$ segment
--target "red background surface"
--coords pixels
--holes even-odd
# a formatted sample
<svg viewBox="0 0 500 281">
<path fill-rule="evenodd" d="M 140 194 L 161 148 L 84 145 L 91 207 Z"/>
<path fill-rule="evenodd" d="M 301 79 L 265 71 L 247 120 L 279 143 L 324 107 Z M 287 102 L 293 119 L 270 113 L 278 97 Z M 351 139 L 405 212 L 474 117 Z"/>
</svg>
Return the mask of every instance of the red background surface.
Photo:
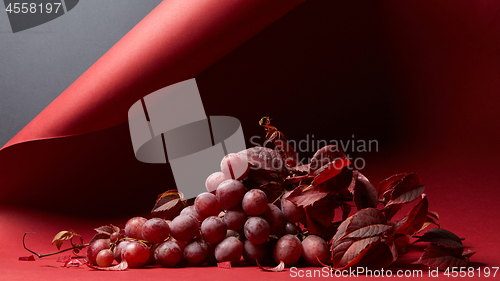
<svg viewBox="0 0 500 281">
<path fill-rule="evenodd" d="M 264 135 L 256 122 L 264 115 L 271 116 L 275 125 L 290 139 L 300 140 L 313 133 L 316 140 L 345 140 L 352 139 L 379 140 L 378 152 L 354 154 L 367 160 L 363 173 L 375 184 L 394 173 L 415 171 L 423 178 L 431 209 L 439 213 L 443 227 L 466 239 L 463 243 L 478 251 L 471 259 L 471 266 L 500 266 L 498 252 L 500 181 L 498 177 L 499 162 L 500 120 L 497 107 L 500 101 L 500 3 L 496 1 L 441 1 L 372 1 L 365 3 L 350 1 L 306 1 L 243 45 L 200 74 L 197 79 L 207 115 L 229 115 L 241 120 L 248 147 L 251 137 Z M 23 232 L 36 231 L 27 242 L 34 249 L 41 252 L 52 251 L 51 239 L 59 230 L 72 229 L 83 234 L 87 241 L 92 237 L 92 228 L 109 223 L 122 226 L 130 216 L 147 214 L 158 194 L 175 186 L 168 166 L 139 163 L 134 159 L 127 124 L 75 137 L 25 143 L 3 150 L 0 156 L 1 170 L 0 275 L 7 280 L 63 280 L 162 278 L 184 279 L 253 280 L 260 278 L 289 279 L 290 272 L 266 273 L 252 267 L 233 268 L 141 269 L 113 273 L 98 272 L 87 269 L 65 269 L 51 257 L 31 262 L 20 262 L 16 258 L 29 254 L 22 247 L 21 240 Z M 312 150 L 303 156 L 312 156 Z"/>
</svg>

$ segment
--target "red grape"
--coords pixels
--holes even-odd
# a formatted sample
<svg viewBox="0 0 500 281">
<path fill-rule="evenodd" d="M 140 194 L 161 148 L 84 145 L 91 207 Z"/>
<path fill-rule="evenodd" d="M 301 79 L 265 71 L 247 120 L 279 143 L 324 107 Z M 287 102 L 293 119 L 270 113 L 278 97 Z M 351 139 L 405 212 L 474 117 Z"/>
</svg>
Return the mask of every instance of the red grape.
<svg viewBox="0 0 500 281">
<path fill-rule="evenodd" d="M 201 266 L 206 260 L 208 253 L 209 248 L 209 244 L 205 241 L 202 239 L 195 239 L 187 244 L 183 252 L 184 261 L 190 266 Z"/>
<path fill-rule="evenodd" d="M 242 200 L 242 207 L 244 211 L 247 215 L 254 216 L 260 215 L 266 211 L 268 203 L 268 199 L 266 194 L 262 190 L 258 189 L 251 189 L 250 191 L 246 192 Z"/>
<path fill-rule="evenodd" d="M 249 166 L 245 154 L 240 154 L 232 153 L 227 155 L 222 159 L 221 164 L 221 170 L 225 177 L 229 179 L 233 179 L 238 180 L 244 179 L 248 174 L 249 170 Z"/>
<path fill-rule="evenodd" d="M 179 245 L 173 241 L 168 240 L 159 244 L 155 251 L 155 259 L 157 263 L 164 267 L 173 267 L 177 265 L 181 259 L 183 255 L 183 251 Z"/>
<path fill-rule="evenodd" d="M 279 237 L 285 234 L 286 221 L 284 216 L 280 209 L 275 205 L 270 203 L 269 203 L 266 210 L 265 211 L 262 216 L 266 221 L 268 221 L 271 228 L 270 234 L 275 235 Z"/>
<path fill-rule="evenodd" d="M 132 241 L 127 244 L 125 248 L 123 248 L 122 253 L 123 257 L 128 264 L 129 268 L 137 268 L 145 265 L 149 258 L 150 252 L 148 246 L 144 243 L 140 241 Z"/>
<path fill-rule="evenodd" d="M 170 225 L 170 232 L 172 237 L 179 241 L 186 242 L 194 238 L 199 232 L 199 223 L 197 219 L 193 216 L 189 215 L 182 215 L 173 219 Z"/>
<path fill-rule="evenodd" d="M 286 234 L 290 234 L 294 235 L 296 234 L 298 229 L 297 228 L 296 224 L 291 222 L 286 222 L 285 232 Z"/>
<path fill-rule="evenodd" d="M 210 244 L 216 244 L 222 241 L 226 237 L 227 231 L 227 227 L 225 222 L 219 217 L 211 216 L 204 220 L 201 226 L 201 233 L 205 241 Z"/>
<path fill-rule="evenodd" d="M 121 234 L 119 232 L 115 232 L 110 235 L 110 240 L 111 242 L 115 242 L 119 240 L 121 238 Z"/>
<path fill-rule="evenodd" d="M 243 211 L 241 207 L 237 206 L 232 208 L 231 208 L 226 212 L 224 216 L 224 220 L 227 224 L 227 228 L 238 232 L 241 232 L 247 219 L 247 214 Z"/>
<path fill-rule="evenodd" d="M 300 222 L 304 220 L 305 218 L 305 212 L 303 207 L 298 207 L 292 202 L 286 199 L 290 194 L 292 192 L 286 192 L 282 198 L 281 203 L 281 209 L 286 219 L 291 222 Z"/>
<path fill-rule="evenodd" d="M 252 243 L 248 240 L 243 241 L 243 257 L 246 262 L 251 265 L 257 265 L 256 261 L 260 262 L 259 263 L 259 264 L 263 264 L 266 258 L 267 254 L 267 243 L 256 245 Z"/>
<path fill-rule="evenodd" d="M 216 216 L 220 213 L 221 209 L 220 203 L 217 200 L 216 196 L 211 193 L 206 192 L 199 194 L 196 198 L 194 204 L 195 207 L 197 212 L 202 216 L 207 217 L 212 216 Z"/>
<path fill-rule="evenodd" d="M 144 223 L 142 227 L 142 235 L 145 240 L 151 243 L 158 243 L 163 241 L 168 237 L 170 233 L 170 229 L 168 223 L 164 219 L 158 218 L 152 218 Z"/>
<path fill-rule="evenodd" d="M 128 237 L 137 239 L 144 240 L 143 236 L 142 235 L 142 228 L 143 224 L 147 221 L 147 219 L 143 217 L 134 217 L 127 221 L 127 222 L 125 226 L 125 233 Z"/>
<path fill-rule="evenodd" d="M 97 265 L 97 263 L 96 259 L 98 254 L 101 250 L 108 249 L 110 248 L 110 240 L 108 239 L 97 239 L 90 243 L 87 250 L 87 260 L 93 265 Z"/>
<path fill-rule="evenodd" d="M 276 244 L 273 252 L 274 260 L 278 263 L 281 261 L 283 261 L 287 267 L 293 266 L 300 259 L 302 251 L 302 246 L 300 240 L 296 237 L 290 234 L 287 234 L 279 239 Z"/>
<path fill-rule="evenodd" d="M 214 193 L 218 187 L 220 183 L 231 178 L 226 177 L 223 172 L 215 172 L 208 177 L 205 183 L 206 188 L 208 192 Z"/>
<path fill-rule="evenodd" d="M 199 222 L 202 222 L 206 217 L 203 216 L 199 214 L 195 207 L 196 206 L 191 205 L 186 207 L 180 212 L 179 216 L 182 215 L 191 215 L 198 219 Z"/>
<path fill-rule="evenodd" d="M 214 254 L 218 262 L 223 262 L 228 261 L 233 265 L 239 261 L 242 255 L 243 251 L 243 245 L 241 241 L 234 237 L 228 237 L 216 246 Z"/>
<path fill-rule="evenodd" d="M 220 184 L 217 190 L 216 195 L 217 199 L 220 204 L 222 209 L 226 210 L 230 208 L 234 207 L 240 204 L 245 194 L 246 190 L 244 184 L 237 180 L 226 180 Z"/>
<path fill-rule="evenodd" d="M 122 252 L 125 247 L 132 241 L 130 240 L 122 240 L 115 244 L 115 245 L 113 249 L 114 257 L 117 262 L 121 262 L 122 260 Z"/>
<path fill-rule="evenodd" d="M 318 236 L 314 235 L 308 235 L 302 242 L 302 255 L 306 261 L 308 263 L 313 266 L 318 266 L 322 265 L 318 262 L 317 258 L 324 264 L 328 262 L 330 258 L 330 252 L 327 244 L 325 240 Z"/>
<path fill-rule="evenodd" d="M 108 267 L 112 264 L 114 260 L 114 256 L 113 252 L 109 249 L 102 249 L 98 254 L 96 258 L 96 264 L 102 267 Z"/>
<path fill-rule="evenodd" d="M 244 226 L 244 232 L 245 236 L 251 243 L 256 244 L 262 244 L 266 242 L 270 234 L 271 229 L 269 223 L 264 219 L 260 217 L 250 217 L 246 222 Z"/>
</svg>

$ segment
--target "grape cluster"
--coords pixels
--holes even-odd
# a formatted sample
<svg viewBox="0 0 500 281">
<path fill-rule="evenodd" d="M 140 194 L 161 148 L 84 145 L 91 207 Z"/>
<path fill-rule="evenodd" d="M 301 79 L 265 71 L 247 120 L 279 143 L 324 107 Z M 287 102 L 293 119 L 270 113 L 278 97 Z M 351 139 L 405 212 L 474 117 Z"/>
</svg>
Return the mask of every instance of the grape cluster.
<svg viewBox="0 0 500 281">
<path fill-rule="evenodd" d="M 196 197 L 192 206 L 185 207 L 176 218 L 170 221 L 159 218 L 148 219 L 140 217 L 131 218 L 125 225 L 125 237 L 114 232 L 109 239 L 99 239 L 91 242 L 87 253 L 89 263 L 104 267 L 110 266 L 114 261 L 126 260 L 129 267 L 135 268 L 150 264 L 159 264 L 164 267 L 198 266 L 223 262 L 238 263 L 242 257 L 249 265 L 283 263 L 287 266 L 292 266 L 298 263 L 301 256 L 309 265 L 320 266 L 319 260 L 324 263 L 329 263 L 331 254 L 326 242 L 321 237 L 313 235 L 306 236 L 301 232 L 300 224 L 306 222 L 304 209 L 285 199 L 290 194 L 286 193 L 276 202 L 269 202 L 266 193 L 259 189 L 247 189 L 242 180 L 249 174 L 249 166 L 244 154 L 237 154 L 229 154 L 221 161 L 221 171 L 213 173 L 206 180 L 206 192 L 200 194 Z"/>
</svg>

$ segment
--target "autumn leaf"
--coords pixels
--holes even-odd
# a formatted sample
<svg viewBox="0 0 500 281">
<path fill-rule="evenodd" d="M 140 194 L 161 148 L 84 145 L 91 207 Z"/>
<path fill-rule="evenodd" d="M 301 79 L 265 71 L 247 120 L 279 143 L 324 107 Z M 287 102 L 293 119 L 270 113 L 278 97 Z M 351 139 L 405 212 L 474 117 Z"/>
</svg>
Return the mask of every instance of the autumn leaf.
<svg viewBox="0 0 500 281">
<path fill-rule="evenodd" d="M 368 251 L 371 254 L 363 258 L 366 253 L 360 256 L 364 249 L 373 243 L 382 241 L 383 234 L 391 229 L 392 225 L 388 224 L 384 216 L 381 211 L 373 208 L 367 208 L 359 211 L 355 214 L 347 218 L 338 228 L 336 233 L 331 241 L 331 245 L 332 257 L 335 267 L 349 267 L 360 262 L 373 259 L 372 254 L 373 250 Z M 384 245 L 373 246 L 384 253 L 383 257 L 379 260 L 383 266 L 390 264 L 393 259 L 393 254 L 390 247 L 384 243 Z M 380 265 L 377 260 L 376 266 Z"/>
<path fill-rule="evenodd" d="M 335 214 L 335 209 L 339 206 L 337 202 L 330 198 L 325 198 L 316 202 L 312 205 L 305 208 L 306 216 L 314 219 L 322 225 L 326 227 L 330 225 L 333 221 Z"/>
<path fill-rule="evenodd" d="M 370 235 L 370 233 L 374 233 L 378 232 L 382 233 L 388 230 L 391 226 L 387 224 L 387 222 L 384 216 L 380 210 L 372 208 L 367 208 L 359 211 L 341 224 L 334 238 L 337 241 L 346 237 L 353 232 L 359 231 L 352 235 L 359 237 L 364 237 L 363 235 Z M 382 227 L 378 225 L 386 225 L 389 227 Z"/>
<path fill-rule="evenodd" d="M 108 239 L 110 238 L 110 234 L 106 233 L 96 233 L 90 241 L 89 244 L 95 241 L 95 240 L 104 239 Z"/>
<path fill-rule="evenodd" d="M 339 268 L 345 267 L 348 263 L 355 259 L 362 251 L 372 243 L 377 242 L 375 241 L 380 241 L 380 237 L 371 237 L 355 241 L 354 239 L 344 239 L 332 249 L 332 255 L 333 263 L 334 267 Z"/>
<path fill-rule="evenodd" d="M 372 242 L 365 248 L 353 259 L 346 264 L 342 269 L 353 267 L 372 268 L 383 268 L 389 266 L 395 259 L 394 254 L 391 249 L 388 245 L 380 241 Z"/>
<path fill-rule="evenodd" d="M 160 195 L 159 196 L 153 209 L 152 212 L 154 216 L 161 216 L 167 219 L 172 219 L 179 214 L 184 206 L 183 199 L 183 194 L 177 190 L 169 190 Z"/>
<path fill-rule="evenodd" d="M 128 263 L 124 260 L 123 259 L 120 263 L 114 266 L 106 267 L 102 267 L 93 265 L 88 262 L 85 264 L 89 267 L 96 270 L 107 271 L 123 271 L 127 269 L 128 269 Z"/>
<path fill-rule="evenodd" d="M 297 175 L 304 175 L 308 174 L 309 170 L 309 168 L 310 164 L 302 164 L 304 165 L 299 165 L 290 168 L 290 171 Z"/>
<path fill-rule="evenodd" d="M 438 246 L 454 249 L 462 249 L 466 247 L 462 243 L 461 239 L 456 235 L 450 231 L 440 228 L 434 228 L 429 230 L 417 240 L 413 243 L 424 242 L 429 242 Z"/>
<path fill-rule="evenodd" d="M 426 221 L 428 212 L 428 201 L 425 196 L 421 201 L 412 208 L 406 217 L 407 218 L 403 224 L 396 230 L 396 233 L 406 235 L 412 235 L 419 231 L 422 227 Z"/>
<path fill-rule="evenodd" d="M 378 204 L 378 198 L 377 191 L 375 188 L 363 174 L 357 172 L 355 180 L 354 185 L 351 192 L 353 195 L 353 199 L 355 203 L 357 210 L 360 210 L 366 208 L 376 208 Z"/>
<path fill-rule="evenodd" d="M 363 227 L 351 232 L 343 237 L 347 238 L 366 238 L 380 235 L 392 228 L 392 226 L 384 224 L 375 224 Z"/>
<path fill-rule="evenodd" d="M 81 241 L 81 244 L 83 244 L 83 238 L 77 233 L 71 230 L 67 231 L 61 231 L 55 235 L 55 236 L 52 241 L 52 245 L 53 244 L 55 243 L 58 250 L 60 250 L 61 247 L 64 241 L 69 240 L 70 240 L 74 237 L 79 237 Z"/>
<path fill-rule="evenodd" d="M 290 201 L 299 207 L 306 207 L 311 205 L 325 197 L 330 193 L 326 189 L 325 191 L 324 185 L 312 186 L 301 185 L 294 189 L 286 199 Z M 307 188 L 310 188 L 305 191 L 303 191 Z"/>
<path fill-rule="evenodd" d="M 324 165 L 320 168 L 314 172 L 315 177 L 311 185 L 317 185 L 322 183 L 336 176 L 341 172 L 343 168 L 348 166 L 351 164 L 349 159 L 345 158 L 338 158 L 329 163 Z"/>
<path fill-rule="evenodd" d="M 335 145 L 328 145 L 323 147 L 316 152 L 311 159 L 309 166 L 309 174 L 312 175 L 319 169 L 325 165 L 326 165 L 331 162 L 332 162 L 336 159 L 341 158 L 339 159 L 347 158 L 345 154 Z"/>
<path fill-rule="evenodd" d="M 96 232 L 101 233 L 108 234 L 110 235 L 116 232 L 120 232 L 120 228 L 113 225 L 106 225 L 94 229 Z"/>
<path fill-rule="evenodd" d="M 414 263 L 417 264 L 421 264 L 425 265 L 442 270 L 452 267 L 462 267 L 467 265 L 469 260 L 469 255 L 463 256 L 463 249 L 457 248 L 448 248 L 441 246 L 436 245 L 431 243 L 425 250 L 422 256 Z"/>
<path fill-rule="evenodd" d="M 399 204 L 403 204 L 411 202 L 416 199 L 420 197 L 425 189 L 425 185 L 420 185 L 412 189 L 407 192 L 402 194 L 395 198 L 390 200 L 387 205 Z"/>
<path fill-rule="evenodd" d="M 396 204 L 403 204 L 408 203 L 420 197 L 423 192 L 425 188 L 422 184 L 421 178 L 415 173 L 403 173 L 394 175 L 386 179 L 379 184 L 379 194 L 388 202 L 385 206 Z"/>
<path fill-rule="evenodd" d="M 306 216 L 306 225 L 308 230 L 310 234 L 316 234 L 322 237 L 326 240 L 328 240 L 334 235 L 336 228 L 332 223 L 335 216 L 335 210 L 339 205 L 337 201 L 333 198 L 329 197 L 330 198 L 324 198 L 316 202 L 312 205 L 308 206 L 304 208 Z"/>
<path fill-rule="evenodd" d="M 280 262 L 277 266 L 273 267 L 269 267 L 260 265 L 258 261 L 256 260 L 257 265 L 261 270 L 269 272 L 279 272 L 284 271 L 285 265 L 286 264 L 282 261 L 280 261 Z"/>
</svg>

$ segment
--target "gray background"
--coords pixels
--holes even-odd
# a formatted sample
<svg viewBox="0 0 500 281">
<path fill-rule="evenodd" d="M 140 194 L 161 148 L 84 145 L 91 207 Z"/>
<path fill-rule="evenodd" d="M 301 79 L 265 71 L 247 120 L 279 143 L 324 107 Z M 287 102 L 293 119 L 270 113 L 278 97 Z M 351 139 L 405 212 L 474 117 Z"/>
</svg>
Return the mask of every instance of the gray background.
<svg viewBox="0 0 500 281">
<path fill-rule="evenodd" d="M 79 2 L 77 6 L 64 15 L 39 26 L 16 33 L 12 32 L 3 1 L 0 6 L 0 147 L 4 145 L 108 50 L 143 18 L 161 2 L 161 0 L 84 0 Z"/>
</svg>

